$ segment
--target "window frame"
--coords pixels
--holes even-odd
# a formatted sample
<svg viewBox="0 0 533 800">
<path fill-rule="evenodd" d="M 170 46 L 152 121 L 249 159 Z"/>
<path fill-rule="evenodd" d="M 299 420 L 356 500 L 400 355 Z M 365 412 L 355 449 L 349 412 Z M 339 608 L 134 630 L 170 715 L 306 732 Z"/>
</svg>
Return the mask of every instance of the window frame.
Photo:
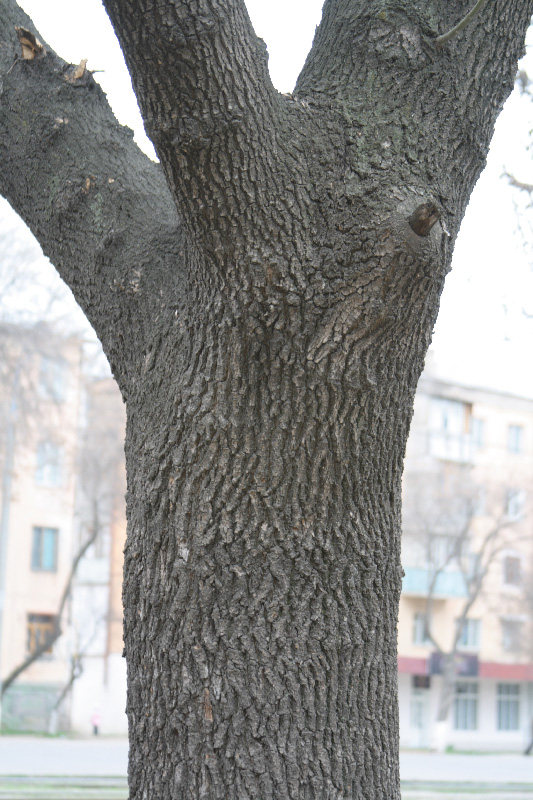
<svg viewBox="0 0 533 800">
<path fill-rule="evenodd" d="M 496 689 L 496 698 L 497 702 L 496 713 L 496 724 L 497 730 L 503 732 L 520 730 L 521 687 L 519 683 L 507 682 L 498 682 Z M 516 690 L 510 693 L 510 689 Z M 504 722 L 508 724 L 501 724 Z M 516 724 L 509 724 L 514 722 Z"/>
<path fill-rule="evenodd" d="M 457 641 L 457 645 L 461 650 L 465 650 L 477 652 L 480 648 L 481 636 L 481 620 L 478 618 L 466 618 L 462 623 L 460 635 Z"/>
<path fill-rule="evenodd" d="M 454 692 L 454 730 L 461 731 L 467 731 L 478 730 L 479 683 L 476 681 L 466 681 L 456 681 Z"/>
<path fill-rule="evenodd" d="M 58 564 L 58 551 L 59 529 L 45 526 L 33 526 L 32 531 L 31 568 L 32 572 L 43 572 L 52 573 L 57 572 Z M 48 558 L 50 543 L 51 539 L 52 559 Z"/>
<path fill-rule="evenodd" d="M 32 655 L 41 645 L 41 637 L 54 632 L 56 617 L 54 614 L 46 614 L 39 612 L 28 612 L 26 619 L 26 651 L 27 655 Z M 39 657 L 51 657 L 53 654 L 53 645 L 50 645 Z"/>
<path fill-rule="evenodd" d="M 522 575 L 523 577 L 522 558 L 518 553 L 510 553 L 508 552 L 502 555 L 502 580 L 504 587 L 516 589 L 522 587 Z"/>
<path fill-rule="evenodd" d="M 428 636 L 424 636 L 425 621 L 427 616 L 424 612 L 415 612 L 413 615 L 412 640 L 414 645 L 423 646 L 427 646 L 432 644 L 431 640 Z"/>
<path fill-rule="evenodd" d="M 507 441 L 507 452 L 514 454 L 520 454 L 524 452 L 524 426 L 516 424 L 508 424 Z"/>
<path fill-rule="evenodd" d="M 522 650 L 522 641 L 523 637 L 525 620 L 517 617 L 502 617 L 500 619 L 502 630 L 502 651 L 506 653 L 520 653 Z M 510 627 L 515 625 L 514 629 Z"/>
<path fill-rule="evenodd" d="M 516 522 L 523 519 L 526 505 L 526 493 L 525 489 L 519 488 L 510 488 L 506 490 L 505 499 L 505 515 L 508 520 Z"/>
<path fill-rule="evenodd" d="M 477 449 L 483 449 L 485 446 L 485 433 L 486 423 L 485 419 L 473 416 L 470 416 L 470 433 L 473 446 Z"/>
<path fill-rule="evenodd" d="M 39 373 L 39 395 L 44 399 L 60 404 L 65 401 L 66 389 L 66 381 L 68 370 L 68 362 L 62 356 L 44 355 L 41 358 Z"/>
<path fill-rule="evenodd" d="M 439 459 L 453 462 L 466 463 L 471 460 L 473 448 L 471 430 L 472 404 L 461 400 L 433 395 L 429 398 L 428 420 L 429 448 L 430 454 Z"/>
<path fill-rule="evenodd" d="M 52 441 L 47 440 L 43 440 L 37 443 L 36 458 L 36 464 L 34 476 L 34 481 L 37 486 L 48 488 L 57 488 L 62 486 L 64 469 L 63 467 L 64 455 L 62 446 Z"/>
</svg>

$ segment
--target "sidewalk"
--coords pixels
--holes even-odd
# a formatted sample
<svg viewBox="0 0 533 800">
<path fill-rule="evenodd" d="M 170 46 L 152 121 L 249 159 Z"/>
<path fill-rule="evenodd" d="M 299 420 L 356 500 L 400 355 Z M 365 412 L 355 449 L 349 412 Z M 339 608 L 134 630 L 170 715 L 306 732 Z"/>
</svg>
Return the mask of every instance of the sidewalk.
<svg viewBox="0 0 533 800">
<path fill-rule="evenodd" d="M 98 738 L 79 740 L 0 736 L 0 800 L 126 800 L 128 794 L 126 781 L 128 744 L 126 740 Z M 478 800 L 533 800 L 533 757 L 497 754 L 477 755 L 443 754 L 405 751 L 400 754 L 402 789 L 402 800 Z"/>
<path fill-rule="evenodd" d="M 427 783 L 439 782 L 510 785 L 516 784 L 530 786 L 533 792 L 533 758 L 517 754 L 497 754 L 475 755 L 421 752 L 417 751 L 401 751 L 400 756 L 400 771 L 402 782 L 410 782 L 415 781 Z"/>
<path fill-rule="evenodd" d="M 0 776 L 108 776 L 127 777 L 128 743 L 126 739 L 103 738 L 95 737 L 91 739 L 70 739 L 21 736 L 0 736 Z"/>
<path fill-rule="evenodd" d="M 96 777 L 85 778 L 81 777 L 69 777 L 65 778 L 51 777 L 0 777 L 0 800 L 127 800 L 128 796 L 127 779 L 118 777 L 105 779 Z"/>
<path fill-rule="evenodd" d="M 128 742 L 124 739 L 95 738 L 87 740 L 18 736 L 14 737 L 0 736 L 0 800 L 128 800 L 127 773 Z"/>
</svg>

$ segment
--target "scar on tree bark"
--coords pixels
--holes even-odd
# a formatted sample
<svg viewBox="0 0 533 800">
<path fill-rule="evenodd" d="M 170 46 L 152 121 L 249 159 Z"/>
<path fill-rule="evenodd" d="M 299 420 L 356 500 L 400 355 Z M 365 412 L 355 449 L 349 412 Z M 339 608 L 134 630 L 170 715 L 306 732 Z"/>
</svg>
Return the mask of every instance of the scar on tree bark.
<svg viewBox="0 0 533 800">
<path fill-rule="evenodd" d="M 38 55 L 43 54 L 46 52 L 42 44 L 31 32 L 24 28 L 16 25 L 15 30 L 22 48 L 22 58 L 26 60 L 33 60 Z"/>
<path fill-rule="evenodd" d="M 440 217 L 440 212 L 435 204 L 428 202 L 418 206 L 408 220 L 413 231 L 418 235 L 423 237 L 428 236 L 431 229 Z"/>
</svg>

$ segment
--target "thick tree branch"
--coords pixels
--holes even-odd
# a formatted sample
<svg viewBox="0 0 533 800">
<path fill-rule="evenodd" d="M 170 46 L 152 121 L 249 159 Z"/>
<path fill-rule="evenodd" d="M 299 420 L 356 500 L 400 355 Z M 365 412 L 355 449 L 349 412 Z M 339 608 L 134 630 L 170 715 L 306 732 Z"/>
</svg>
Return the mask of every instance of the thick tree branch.
<svg viewBox="0 0 533 800">
<path fill-rule="evenodd" d="M 139 337 L 138 319 L 147 305 L 153 305 L 153 288 L 166 292 L 181 279 L 183 238 L 179 232 L 177 214 L 160 167 L 149 160 L 133 142 L 131 132 L 117 123 L 101 90 L 88 71 L 68 66 L 47 47 L 32 59 L 23 59 L 15 25 L 34 30 L 31 22 L 12 0 L 0 0 L 0 191 L 30 227 L 45 251 L 69 285 L 101 338 L 111 363 L 117 365 L 116 349 L 125 345 L 132 361 L 148 347 Z M 103 294 L 112 298 L 111 312 L 100 302 Z M 124 391 L 128 376 L 116 370 Z"/>
<path fill-rule="evenodd" d="M 322 19 L 309 55 L 297 82 L 295 95 L 314 104 L 336 104 L 357 133 L 358 147 L 368 159 L 373 142 L 383 143 L 382 130 L 388 129 L 388 155 L 410 160 L 410 153 L 417 150 L 417 167 L 411 169 L 410 183 L 417 172 L 422 199 L 443 209 L 443 222 L 454 240 L 472 186 L 484 165 L 486 152 L 497 116 L 514 83 L 517 61 L 523 50 L 522 42 L 533 12 L 532 0 L 493 0 L 468 29 L 467 35 L 454 38 L 447 48 L 434 46 L 439 30 L 450 28 L 465 15 L 465 0 L 449 2 L 430 0 L 426 3 L 383 0 L 325 0 Z M 452 162 L 460 152 L 463 168 L 456 172 Z M 436 184 L 435 176 L 439 171 L 450 178 Z M 439 130 L 436 150 L 428 142 Z M 487 95 L 495 99 L 491 105 L 484 102 Z M 419 200 L 410 209 L 411 214 L 419 204 Z M 375 117 L 376 125 L 368 124 Z M 429 146 L 419 146 L 425 140 Z"/>
<path fill-rule="evenodd" d="M 322 21 L 316 32 L 314 42 L 296 86 L 295 93 L 301 96 L 323 93 L 338 95 L 353 94 L 354 78 L 360 78 L 370 69 L 384 70 L 393 59 L 400 74 L 404 71 L 411 76 L 413 67 L 430 69 L 432 89 L 436 92 L 443 78 L 449 77 L 449 70 L 461 69 L 459 60 L 457 66 L 441 53 L 435 53 L 435 44 L 443 44 L 472 22 L 487 0 L 479 0 L 464 17 L 464 1 L 454 0 L 445 3 L 434 0 L 421 4 L 400 1 L 392 3 L 387 0 L 325 0 Z M 516 0 L 494 0 L 484 11 L 485 27 L 474 32 L 460 44 L 465 55 L 470 49 L 471 40 L 475 39 L 480 61 L 486 58 L 505 41 L 512 43 L 518 30 L 525 30 L 532 14 L 532 3 Z M 433 58 L 436 54 L 438 63 L 447 64 L 448 75 L 433 68 Z M 435 28 L 436 20 L 440 28 L 452 28 L 441 37 Z M 379 89 L 379 75 L 377 79 L 375 88 Z M 458 25 L 456 19 L 462 17 Z"/>
<path fill-rule="evenodd" d="M 238 123 L 252 111 L 261 112 L 259 106 L 267 94 L 276 95 L 268 75 L 266 45 L 255 35 L 243 0 L 208 0 L 200 4 L 173 0 L 106 0 L 105 5 L 122 47 L 147 125 L 156 140 L 170 134 L 178 147 L 199 140 L 208 141 L 220 133 L 221 129 Z"/>
<path fill-rule="evenodd" d="M 269 77 L 265 44 L 255 35 L 243 0 L 209 0 L 200 4 L 171 0 L 106 0 L 105 5 L 124 52 L 146 127 L 164 167 L 172 190 L 196 232 L 201 232 L 197 216 L 205 217 L 206 206 L 222 202 L 230 214 L 238 214 L 227 188 L 239 171 L 244 173 L 250 160 L 257 160 L 258 151 L 272 145 L 272 119 L 279 101 Z M 245 163 L 239 167 L 232 159 L 236 139 L 244 151 Z M 223 200 L 218 202 L 214 195 L 221 193 Z"/>
</svg>

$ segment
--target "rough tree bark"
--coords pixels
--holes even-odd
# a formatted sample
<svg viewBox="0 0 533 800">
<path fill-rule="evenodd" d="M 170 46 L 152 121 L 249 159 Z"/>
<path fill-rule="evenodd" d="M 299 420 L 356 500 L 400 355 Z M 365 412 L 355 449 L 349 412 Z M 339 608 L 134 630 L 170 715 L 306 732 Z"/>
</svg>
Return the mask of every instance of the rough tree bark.
<svg viewBox="0 0 533 800">
<path fill-rule="evenodd" d="M 148 132 L 156 148 L 162 167 L 146 159 L 114 120 L 90 74 L 65 64 L 47 47 L 23 61 L 14 25 L 36 31 L 12 0 L 0 0 L 0 190 L 31 228 L 85 310 L 102 342 L 127 404 L 128 530 L 124 584 L 126 656 L 128 660 L 131 798 L 340 799 L 399 799 L 396 679 L 396 618 L 400 583 L 400 477 L 413 400 L 456 235 L 472 188 L 482 168 L 497 115 L 513 83 L 533 0 L 494 0 L 444 46 L 434 41 L 464 18 L 473 0 L 327 0 L 314 43 L 292 96 L 279 96 L 269 80 L 266 48 L 253 31 L 243 0 L 104 0 L 126 58 Z"/>
</svg>

